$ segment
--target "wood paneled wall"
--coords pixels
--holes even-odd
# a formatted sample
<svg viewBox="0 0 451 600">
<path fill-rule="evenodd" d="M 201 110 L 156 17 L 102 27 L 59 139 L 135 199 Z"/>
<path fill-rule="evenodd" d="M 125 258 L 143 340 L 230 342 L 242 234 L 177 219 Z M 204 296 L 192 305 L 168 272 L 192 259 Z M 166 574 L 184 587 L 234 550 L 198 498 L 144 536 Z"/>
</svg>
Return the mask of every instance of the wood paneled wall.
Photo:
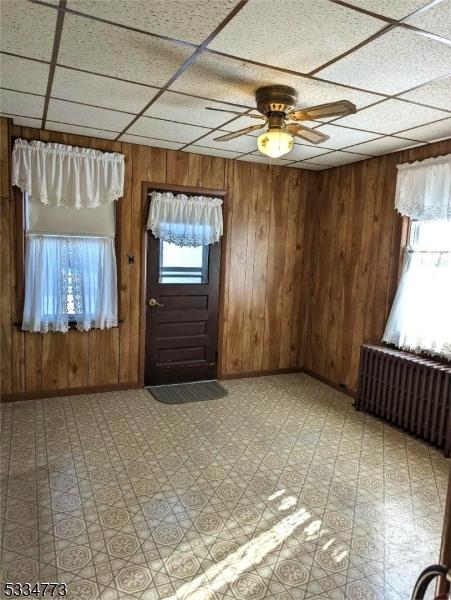
<svg viewBox="0 0 451 600">
<path fill-rule="evenodd" d="M 1 309 L 0 313 L 2 394 L 26 393 L 32 395 L 40 392 L 117 385 L 127 387 L 138 384 L 139 353 L 140 315 L 140 285 L 142 226 L 142 180 L 212 188 L 225 188 L 229 191 L 226 208 L 226 232 L 222 260 L 226 262 L 223 286 L 224 317 L 220 337 L 221 373 L 226 376 L 283 369 L 297 369 L 300 365 L 302 339 L 298 333 L 300 327 L 299 316 L 304 314 L 305 284 L 309 273 L 303 271 L 304 257 L 304 232 L 308 200 L 316 198 L 317 173 L 312 172 L 205 156 L 60 133 L 12 126 L 10 121 L 1 118 Z M 16 254 L 17 212 L 9 182 L 10 139 L 12 135 L 26 139 L 37 139 L 124 153 L 126 163 L 125 195 L 119 202 L 121 255 L 118 259 L 121 282 L 120 298 L 122 322 L 119 327 L 108 331 L 70 332 L 66 334 L 32 334 L 19 331 L 12 323 L 22 320 L 17 308 Z M 128 264 L 128 255 L 135 255 L 135 265 Z"/>
<path fill-rule="evenodd" d="M 402 219 L 394 210 L 397 164 L 451 153 L 451 139 L 443 141 L 320 172 L 318 197 L 308 197 L 306 210 L 310 212 L 308 228 L 315 232 L 310 243 L 305 240 L 309 274 L 308 299 L 304 306 L 306 330 L 302 334 L 304 342 L 301 346 L 300 364 L 309 371 L 337 385 L 344 384 L 351 392 L 356 390 L 361 343 L 380 343 L 396 289 L 400 259 Z"/>
<path fill-rule="evenodd" d="M 393 210 L 397 164 L 451 153 L 451 139 L 321 172 L 313 172 L 186 153 L 60 133 L 11 126 L 8 120 L 1 118 L 1 312 L 0 317 L 2 394 L 11 394 L 117 385 L 126 387 L 138 384 L 140 317 L 140 286 L 142 226 L 142 180 L 229 190 L 225 210 L 225 236 L 222 260 L 226 262 L 222 293 L 224 317 L 220 326 L 220 370 L 223 377 L 300 368 L 353 392 L 356 387 L 361 342 L 380 342 L 397 284 L 401 238 L 401 217 Z M 11 135 L 121 152 L 126 156 L 126 181 L 124 197 L 119 201 L 121 254 L 118 258 L 121 280 L 121 325 L 113 330 L 40 335 L 20 332 L 12 323 L 21 319 L 17 309 L 16 254 L 16 208 L 9 183 L 10 139 Z M 135 255 L 135 265 L 128 264 L 128 254 Z"/>
</svg>

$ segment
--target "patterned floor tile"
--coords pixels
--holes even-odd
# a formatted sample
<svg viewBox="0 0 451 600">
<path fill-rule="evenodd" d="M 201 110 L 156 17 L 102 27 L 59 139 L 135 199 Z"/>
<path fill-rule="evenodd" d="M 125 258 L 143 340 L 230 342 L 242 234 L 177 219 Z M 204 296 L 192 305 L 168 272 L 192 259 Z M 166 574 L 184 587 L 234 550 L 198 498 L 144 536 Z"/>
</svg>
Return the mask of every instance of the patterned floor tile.
<svg viewBox="0 0 451 600">
<path fill-rule="evenodd" d="M 172 406 L 157 403 L 144 389 L 22 402 L 2 406 L 3 417 L 0 449 L 2 538 L 1 573 L 2 581 L 66 581 L 69 598 L 84 600 L 346 600 L 401 600 L 408 597 L 417 574 L 438 556 L 449 465 L 439 452 L 370 416 L 354 411 L 350 398 L 303 374 L 225 381 L 228 397 L 211 402 Z"/>
</svg>

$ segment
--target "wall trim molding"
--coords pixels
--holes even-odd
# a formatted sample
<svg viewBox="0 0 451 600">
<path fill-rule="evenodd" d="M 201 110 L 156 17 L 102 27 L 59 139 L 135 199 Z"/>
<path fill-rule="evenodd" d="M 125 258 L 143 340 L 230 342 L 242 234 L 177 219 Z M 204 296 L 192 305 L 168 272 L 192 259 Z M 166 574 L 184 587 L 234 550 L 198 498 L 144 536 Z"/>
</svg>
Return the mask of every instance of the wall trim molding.
<svg viewBox="0 0 451 600">
<path fill-rule="evenodd" d="M 217 380 L 227 380 L 236 379 L 257 377 L 288 374 L 295 373 L 299 373 L 303 372 L 303 369 L 295 367 L 297 368 L 276 369 L 256 371 L 240 373 L 224 373 L 219 376 Z"/>
<path fill-rule="evenodd" d="M 322 376 L 308 369 L 302 368 L 301 371 L 302 372 L 321 382 L 354 399 L 356 398 L 356 394 L 357 392 L 353 390 L 338 384 L 329 379 Z"/>
<path fill-rule="evenodd" d="M 343 387 L 332 381 L 319 375 L 311 370 L 300 367 L 294 368 L 278 369 L 231 374 L 224 374 L 217 379 L 221 380 L 225 380 L 246 378 L 266 376 L 289 374 L 298 373 L 303 373 L 349 396 L 355 400 L 356 392 L 347 388 Z"/>
<path fill-rule="evenodd" d="M 75 395 L 88 394 L 117 391 L 132 389 L 136 389 L 141 387 L 138 382 L 126 382 L 128 383 L 107 384 L 82 387 L 67 388 L 21 392 L 6 394 L 2 394 L 0 401 L 2 403 L 48 398 L 70 396 Z"/>
<path fill-rule="evenodd" d="M 124 383 L 109 384 L 80 387 L 22 392 L 3 394 L 0 399 L 0 403 L 4 403 L 29 400 L 57 397 L 62 397 L 76 395 L 100 393 L 132 389 L 144 389 L 140 382 L 128 382 Z M 304 373 L 349 396 L 355 399 L 355 392 L 346 388 L 344 388 L 329 380 L 305 368 L 296 367 L 292 368 L 267 370 L 238 373 L 221 374 L 217 380 L 227 380 L 248 378 L 269 376 L 300 373 Z"/>
</svg>

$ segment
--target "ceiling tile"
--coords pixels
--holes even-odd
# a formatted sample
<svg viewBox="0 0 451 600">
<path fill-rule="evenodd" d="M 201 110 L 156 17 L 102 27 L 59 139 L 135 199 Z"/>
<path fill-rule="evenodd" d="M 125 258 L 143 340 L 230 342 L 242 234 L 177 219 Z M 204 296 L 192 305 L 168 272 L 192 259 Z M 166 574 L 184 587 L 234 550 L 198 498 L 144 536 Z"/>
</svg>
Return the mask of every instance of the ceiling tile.
<svg viewBox="0 0 451 600">
<path fill-rule="evenodd" d="M 247 154 L 238 159 L 249 162 L 255 162 L 265 164 L 270 164 L 275 166 L 279 165 L 281 166 L 285 166 L 291 163 L 293 161 L 283 158 L 273 158 L 265 156 L 259 153 L 250 153 L 252 154 Z"/>
<path fill-rule="evenodd" d="M 384 134 L 392 134 L 405 129 L 417 126 L 446 117 L 447 113 L 439 110 L 401 101 L 402 100 L 390 99 L 338 120 L 339 125 L 351 127 Z"/>
<path fill-rule="evenodd" d="M 46 129 L 49 130 L 72 134 L 87 136 L 92 137 L 96 137 L 106 139 L 115 139 L 117 136 L 117 132 L 113 132 L 94 128 L 85 127 L 78 125 L 72 125 L 58 122 L 46 121 Z"/>
<path fill-rule="evenodd" d="M 333 64 L 318 72 L 317 76 L 336 82 L 391 95 L 399 93 L 442 76 L 449 74 L 451 59 L 451 46 L 403 28 L 397 28 L 383 35 Z"/>
<path fill-rule="evenodd" d="M 405 149 L 416 146 L 421 145 L 421 143 L 417 142 L 412 143 L 411 140 L 402 139 L 394 137 L 383 137 L 378 139 L 355 145 L 349 148 L 350 151 L 372 155 L 379 155 L 388 153 L 403 149 Z"/>
<path fill-rule="evenodd" d="M 4 113 L 0 113 L 1 117 L 12 118 L 14 125 L 40 129 L 43 120 L 39 119 L 31 118 L 16 116 L 9 114 Z"/>
<path fill-rule="evenodd" d="M 216 148 L 219 150 L 224 150 L 241 153 L 245 153 L 255 151 L 257 147 L 257 142 L 256 138 L 248 135 L 246 135 L 227 141 L 215 141 L 215 138 L 225 134 L 221 131 L 214 131 L 197 142 L 200 145 L 211 148 Z"/>
<path fill-rule="evenodd" d="M 396 20 L 402 19 L 422 7 L 428 4 L 430 0 L 360 0 L 346 0 L 348 4 L 351 4 L 356 6 L 373 12 Z"/>
<path fill-rule="evenodd" d="M 330 166 L 330 167 L 343 165 L 371 158 L 368 156 L 339 151 L 334 151 L 334 152 L 320 156 L 309 159 L 305 162 L 310 162 L 321 165 Z"/>
<path fill-rule="evenodd" d="M 109 78 L 63 68 L 56 67 L 51 95 L 55 98 L 79 102 L 136 114 L 141 111 L 157 92 L 158 88 L 142 86 L 138 84 L 128 83 Z"/>
<path fill-rule="evenodd" d="M 197 44 L 201 43 L 221 22 L 236 5 L 239 0 L 151 0 L 110 0 L 102 2 L 95 0 L 69 0 L 68 7 L 72 9 L 141 30 Z"/>
<path fill-rule="evenodd" d="M 299 72 L 307 73 L 355 46 L 384 27 L 387 23 L 325 0 L 284 0 L 281 11 L 281 2 L 269 2 L 265 0 L 255 0 L 246 5 L 226 26 L 216 37 L 208 47 L 236 56 Z"/>
<path fill-rule="evenodd" d="M 145 34 L 137 33 L 82 17 L 66 13 L 58 59 L 58 64 L 70 66 L 145 84 L 153 85 L 159 87 L 165 84 L 192 52 L 192 49 L 183 47 L 178 44 L 154 38 Z"/>
<path fill-rule="evenodd" d="M 57 14 L 55 9 L 27 2 L 19 2 L 15 0 L 1 0 L 0 4 L 1 24 L 1 50 L 7 52 L 26 56 L 50 62 L 52 54 Z"/>
<path fill-rule="evenodd" d="M 445 138 L 451 138 L 451 117 L 437 122 L 408 130 L 401 133 L 400 136 L 412 139 L 416 139 L 429 142 Z"/>
<path fill-rule="evenodd" d="M 295 88 L 299 95 L 298 107 L 305 107 L 343 99 L 347 99 L 355 103 L 359 109 L 377 101 L 382 98 L 377 95 L 353 90 L 336 85 L 285 73 L 269 68 L 255 65 L 213 54 L 206 52 L 178 78 L 171 87 L 171 89 L 216 100 L 251 107 L 255 107 L 255 91 L 260 87 L 273 84 L 289 85 Z"/>
<path fill-rule="evenodd" d="M 76 103 L 53 99 L 50 99 L 47 117 L 49 121 L 55 121 L 75 125 L 80 125 L 85 127 L 98 128 L 115 132 L 120 132 L 126 127 L 133 117 L 132 115 L 104 109 L 87 106 Z"/>
<path fill-rule="evenodd" d="M 146 112 L 145 115 L 168 120 L 176 120 L 184 123 L 198 125 L 213 128 L 219 127 L 224 123 L 233 119 L 236 115 L 229 113 L 207 110 L 206 107 L 210 107 L 227 110 L 237 110 L 237 108 L 224 104 L 173 92 L 164 92 L 149 108 Z M 239 121 L 233 122 L 226 126 L 227 130 L 231 130 L 238 129 L 240 126 L 245 127 L 251 124 L 256 124 L 257 121 L 242 116 Z"/>
<path fill-rule="evenodd" d="M 363 142 L 377 138 L 380 134 L 361 131 L 332 124 L 327 124 L 316 128 L 323 133 L 329 136 L 329 139 L 324 142 L 323 146 L 332 149 L 340 149 L 347 146 Z"/>
<path fill-rule="evenodd" d="M 240 152 L 234 152 L 223 149 L 212 148 L 194 145 L 189 145 L 184 151 L 192 153 L 205 155 L 212 156 L 216 156 L 226 158 L 233 159 L 240 155 Z"/>
<path fill-rule="evenodd" d="M 1 112 L 19 116 L 30 117 L 41 119 L 43 112 L 45 98 L 42 96 L 1 89 L 0 92 L 0 108 Z"/>
<path fill-rule="evenodd" d="M 422 103 L 438 108 L 451 111 L 451 76 L 449 76 L 432 82 L 414 90 L 401 95 L 400 98 Z"/>
<path fill-rule="evenodd" d="M 44 95 L 46 91 L 49 71 L 49 65 L 31 60 L 0 54 L 1 83 L 2 87 L 20 91 Z"/>
<path fill-rule="evenodd" d="M 431 6 L 427 9 L 418 14 L 412 16 L 406 19 L 405 22 L 426 31 L 451 40 L 451 0 L 443 0 L 437 4 Z"/>
<path fill-rule="evenodd" d="M 168 121 L 147 117 L 141 117 L 131 126 L 127 133 L 150 137 L 162 140 L 168 140 L 184 144 L 192 142 L 209 132 L 209 128 L 198 127 L 193 125 L 189 125 Z"/>
<path fill-rule="evenodd" d="M 124 142 L 135 144 L 148 146 L 160 148 L 164 148 L 174 150 L 178 150 L 185 144 L 162 140 L 129 134 L 125 134 L 120 137 L 119 141 Z"/>
<path fill-rule="evenodd" d="M 287 154 L 283 157 L 292 161 L 297 161 L 302 160 L 330 152 L 330 150 L 325 148 L 321 148 L 317 146 L 311 145 L 305 145 L 294 143 L 292 150 Z"/>
<path fill-rule="evenodd" d="M 290 168 L 295 168 L 308 170 L 319 171 L 329 168 L 328 166 L 321 165 L 317 165 L 312 163 L 302 162 L 297 162 L 295 163 L 289 164 Z"/>
</svg>

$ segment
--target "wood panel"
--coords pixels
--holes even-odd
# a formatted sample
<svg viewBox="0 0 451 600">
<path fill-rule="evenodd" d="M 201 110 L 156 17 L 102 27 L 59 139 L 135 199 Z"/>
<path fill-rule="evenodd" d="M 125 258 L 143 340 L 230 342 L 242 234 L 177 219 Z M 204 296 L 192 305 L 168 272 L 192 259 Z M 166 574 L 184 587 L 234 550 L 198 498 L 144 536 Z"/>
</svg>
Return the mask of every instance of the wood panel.
<svg viewBox="0 0 451 600">
<path fill-rule="evenodd" d="M 224 239 L 222 259 L 221 320 L 219 331 L 220 372 L 224 377 L 252 372 L 257 373 L 299 368 L 303 338 L 298 334 L 300 303 L 304 302 L 302 274 L 305 252 L 303 235 L 309 197 L 316 196 L 317 173 L 282 167 L 250 163 L 62 133 L 14 126 L 7 119 L 1 118 L 1 260 L 2 278 L 0 331 L 2 335 L 1 358 L 2 394 L 41 394 L 47 390 L 52 394 L 66 390 L 103 389 L 109 385 L 118 389 L 137 385 L 140 360 L 139 332 L 144 325 L 141 321 L 141 285 L 143 213 L 142 181 L 229 190 L 224 213 Z M 125 193 L 118 206 L 119 248 L 117 259 L 120 276 L 120 327 L 109 331 L 71 332 L 67 334 L 30 334 L 19 331 L 12 323 L 19 321 L 16 274 L 17 251 L 15 245 L 18 215 L 9 182 L 11 136 L 121 152 L 125 155 Z"/>
<path fill-rule="evenodd" d="M 297 346 L 303 355 L 298 362 L 309 371 L 336 385 L 344 386 L 351 391 L 356 390 L 360 349 L 362 343 L 380 343 L 397 284 L 402 219 L 394 209 L 397 164 L 451 153 L 451 139 L 345 166 L 319 172 L 319 193 L 309 197 L 307 203 L 308 225 L 304 240 L 305 251 L 302 268 L 303 273 L 309 272 L 308 281 L 303 280 L 308 289 L 308 307 L 298 300 L 306 325 L 300 320 L 299 333 L 305 341 Z M 309 237 L 308 230 L 317 232 Z"/>
<path fill-rule="evenodd" d="M 227 354 L 226 373 L 242 372 L 243 352 L 243 336 L 233 333 L 243 331 L 244 323 L 245 292 L 246 278 L 247 244 L 247 225 L 249 218 L 249 202 L 238 202 L 237 198 L 246 198 L 251 195 L 252 183 L 248 177 L 252 167 L 241 161 L 236 161 L 232 167 L 233 171 L 233 185 L 228 199 L 232 206 L 232 217 L 229 235 L 230 251 L 230 260 L 228 290 L 229 297 L 227 321 Z M 236 300 L 232 302 L 232 298 Z"/>
<path fill-rule="evenodd" d="M 11 323 L 13 318 L 11 301 L 13 293 L 12 286 L 11 259 L 11 249 L 14 238 L 10 238 L 11 224 L 11 204 L 9 178 L 10 135 L 9 120 L 2 118 L 0 122 L 0 188 L 1 192 L 0 223 L 0 241 L 1 245 L 0 266 L 1 287 L 0 312 L 0 348 L 1 354 L 0 371 L 3 393 L 12 393 L 11 371 L 12 367 L 12 350 Z"/>
<path fill-rule="evenodd" d="M 223 267 L 219 340 L 220 373 L 225 376 L 303 368 L 333 383 L 355 391 L 361 342 L 379 342 L 396 287 L 401 235 L 401 218 L 393 211 L 397 164 L 451 152 L 451 140 L 440 142 L 317 173 L 272 165 L 245 162 L 15 126 L 3 117 L 0 122 L 1 146 L 1 313 L 0 317 L 2 394 L 29 393 L 68 388 L 81 389 L 97 386 L 137 384 L 140 359 L 139 334 L 141 330 L 141 285 L 143 212 L 142 181 L 149 181 L 229 190 L 224 213 Z M 124 197 L 119 201 L 119 225 L 120 317 L 122 321 L 118 329 L 101 332 L 35 335 L 21 332 L 12 324 L 21 318 L 18 309 L 15 238 L 19 213 L 9 185 L 10 136 L 71 144 L 124 153 L 126 169 Z"/>
</svg>

